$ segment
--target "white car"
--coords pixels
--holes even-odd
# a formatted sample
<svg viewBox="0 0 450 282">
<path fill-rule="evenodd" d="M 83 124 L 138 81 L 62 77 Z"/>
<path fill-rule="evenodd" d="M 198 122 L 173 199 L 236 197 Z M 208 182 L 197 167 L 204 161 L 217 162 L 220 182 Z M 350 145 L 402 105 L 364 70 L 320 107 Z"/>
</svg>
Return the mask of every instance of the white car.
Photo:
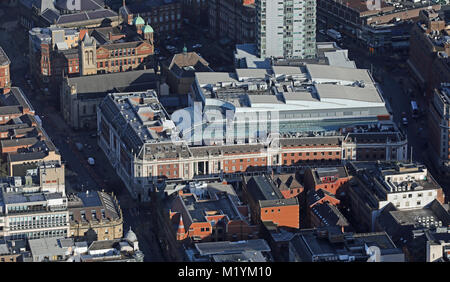
<svg viewBox="0 0 450 282">
<path fill-rule="evenodd" d="M 93 166 L 94 164 L 95 166 L 95 161 L 94 158 L 90 157 L 89 157 L 87 161 L 88 161 L 89 165 Z"/>
<path fill-rule="evenodd" d="M 202 44 L 196 44 L 191 47 L 194 49 L 201 48 L 202 46 Z"/>
<path fill-rule="evenodd" d="M 403 117 L 402 119 L 402 123 L 405 127 L 406 126 L 408 125 L 408 121 L 406 117 Z"/>
</svg>

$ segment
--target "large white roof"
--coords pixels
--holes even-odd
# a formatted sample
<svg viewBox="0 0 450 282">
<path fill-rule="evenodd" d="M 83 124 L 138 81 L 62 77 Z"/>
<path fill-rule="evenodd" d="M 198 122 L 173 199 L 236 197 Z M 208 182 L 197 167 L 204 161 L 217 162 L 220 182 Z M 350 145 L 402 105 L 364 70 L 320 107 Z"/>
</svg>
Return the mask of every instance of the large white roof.
<svg viewBox="0 0 450 282">
<path fill-rule="evenodd" d="M 318 82 L 330 81 L 331 82 L 347 82 L 364 81 L 365 84 L 373 84 L 373 80 L 366 69 L 357 69 L 342 67 L 333 66 L 325 65 L 311 64 L 307 64 L 306 67 L 313 81 Z"/>
</svg>

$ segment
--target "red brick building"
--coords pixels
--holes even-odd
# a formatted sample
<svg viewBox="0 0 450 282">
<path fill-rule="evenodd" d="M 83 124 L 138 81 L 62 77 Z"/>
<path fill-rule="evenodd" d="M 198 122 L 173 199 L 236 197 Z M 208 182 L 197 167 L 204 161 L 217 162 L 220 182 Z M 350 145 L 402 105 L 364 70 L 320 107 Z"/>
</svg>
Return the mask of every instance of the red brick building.
<svg viewBox="0 0 450 282">
<path fill-rule="evenodd" d="M 256 223 L 260 224 L 266 222 L 271 222 L 279 227 L 300 228 L 299 211 L 299 200 L 295 197 L 285 199 L 283 195 L 271 180 L 265 174 L 260 176 L 256 176 L 244 177 L 242 185 L 244 196 L 250 207 L 252 218 Z"/>
<path fill-rule="evenodd" d="M 180 191 L 174 200 L 171 208 L 169 212 L 170 223 L 176 232 L 176 237 L 178 241 L 183 241 L 187 239 L 195 242 L 206 241 L 244 240 L 257 237 L 258 232 L 258 228 L 248 222 L 248 214 L 241 214 L 249 210 L 240 203 L 239 199 L 231 185 L 216 183 L 191 185 Z"/>
<path fill-rule="evenodd" d="M 422 10 L 419 15 L 419 22 L 411 29 L 410 44 L 410 53 L 408 61 L 408 65 L 415 82 L 426 94 L 430 100 L 433 95 L 434 88 L 438 88 L 442 82 L 448 82 L 450 78 L 450 69 L 448 66 L 448 57 L 450 54 L 450 42 L 446 41 L 447 32 L 445 20 L 439 16 L 438 12 L 434 10 Z"/>
<path fill-rule="evenodd" d="M 0 91 L 5 88 L 10 88 L 11 86 L 10 73 L 10 61 L 4 50 L 0 47 Z"/>
</svg>

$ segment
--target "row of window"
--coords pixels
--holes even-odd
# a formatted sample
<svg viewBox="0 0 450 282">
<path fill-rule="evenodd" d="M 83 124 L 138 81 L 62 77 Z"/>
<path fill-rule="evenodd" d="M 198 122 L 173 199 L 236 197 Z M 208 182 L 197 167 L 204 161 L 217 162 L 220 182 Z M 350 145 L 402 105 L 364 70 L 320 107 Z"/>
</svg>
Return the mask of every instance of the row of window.
<svg viewBox="0 0 450 282">
<path fill-rule="evenodd" d="M 12 234 L 11 237 L 12 240 L 23 239 L 36 239 L 40 238 L 61 237 L 66 237 L 67 235 L 67 230 L 65 229 L 60 229 L 56 230 L 52 230 L 33 232 L 29 232 L 16 234 Z"/>
</svg>

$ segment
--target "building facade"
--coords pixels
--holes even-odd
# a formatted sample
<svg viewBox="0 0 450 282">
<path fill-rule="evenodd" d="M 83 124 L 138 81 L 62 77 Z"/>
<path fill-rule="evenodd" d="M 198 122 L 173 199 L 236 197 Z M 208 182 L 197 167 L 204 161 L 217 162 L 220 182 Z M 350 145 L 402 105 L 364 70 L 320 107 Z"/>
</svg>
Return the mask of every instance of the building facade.
<svg viewBox="0 0 450 282">
<path fill-rule="evenodd" d="M 122 211 L 116 197 L 107 193 L 98 191 L 87 191 L 74 194 L 68 196 L 68 207 L 70 223 L 70 237 L 79 238 L 86 238 L 87 234 L 90 230 L 93 230 L 97 236 L 97 240 L 113 240 L 122 238 L 124 234 L 123 229 L 123 220 Z"/>
<path fill-rule="evenodd" d="M 449 82 L 450 74 L 448 66 L 448 57 L 450 54 L 450 44 L 447 33 L 445 20 L 440 16 L 436 10 L 425 10 L 420 12 L 418 22 L 411 30 L 409 58 L 407 62 L 411 73 L 416 80 L 416 83 L 419 89 L 423 90 L 429 101 L 432 99 L 435 88 L 439 88 L 441 83 Z"/>
<path fill-rule="evenodd" d="M 253 0 L 228 0 L 224 1 L 212 0 L 208 2 L 209 8 L 209 12 L 208 16 L 209 20 L 209 37 L 218 39 L 227 38 L 238 44 L 249 43 L 254 43 L 255 41 L 256 30 L 255 25 L 256 16 L 255 1 Z"/>
<path fill-rule="evenodd" d="M 114 26 L 118 25 L 118 14 L 112 10 L 104 7 L 104 6 L 100 1 L 88 0 L 81 0 L 76 2 L 63 0 L 58 1 L 46 0 L 20 0 L 18 4 L 20 12 L 19 17 L 19 22 L 24 28 L 31 29 L 35 27 L 48 27 L 52 26 L 64 28 L 77 28 L 98 27 L 104 25 L 109 25 Z"/>
<path fill-rule="evenodd" d="M 153 29 L 143 22 L 136 25 L 87 29 L 80 30 L 55 28 L 35 28 L 29 31 L 30 51 L 30 69 L 33 79 L 40 88 L 49 88 L 51 92 L 59 93 L 62 81 L 65 76 L 69 77 L 120 72 L 140 69 L 153 68 L 154 64 L 152 55 L 154 51 Z"/>
<path fill-rule="evenodd" d="M 256 12 L 256 23 L 257 27 L 256 36 L 256 40 L 259 58 L 267 58 L 271 57 L 280 58 L 312 58 L 316 57 L 315 50 L 316 8 L 316 0 L 301 1 L 303 0 L 283 1 L 255 0 Z"/>
</svg>

